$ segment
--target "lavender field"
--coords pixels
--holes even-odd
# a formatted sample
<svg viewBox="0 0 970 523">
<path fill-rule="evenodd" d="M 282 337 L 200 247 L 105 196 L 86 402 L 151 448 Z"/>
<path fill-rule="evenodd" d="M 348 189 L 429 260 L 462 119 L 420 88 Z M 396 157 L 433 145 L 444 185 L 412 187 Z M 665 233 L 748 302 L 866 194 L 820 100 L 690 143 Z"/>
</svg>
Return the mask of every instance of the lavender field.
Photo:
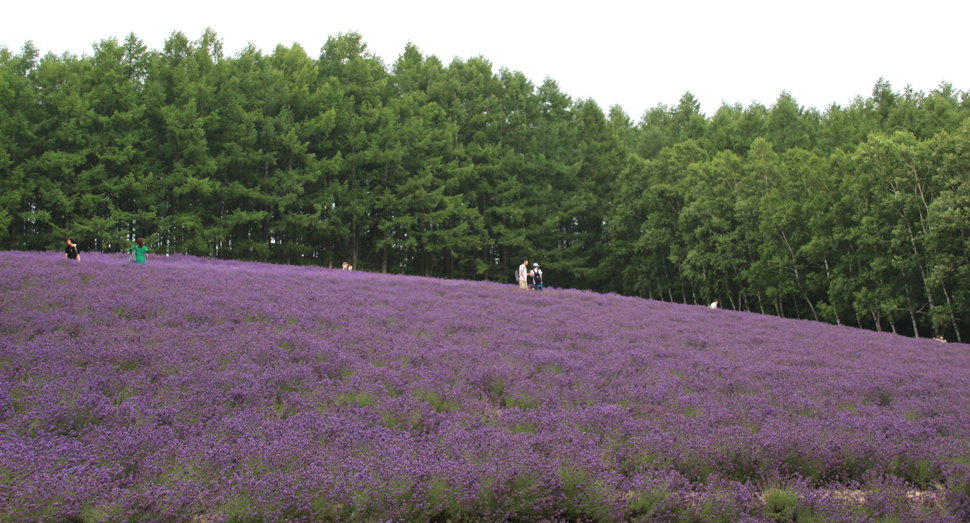
<svg viewBox="0 0 970 523">
<path fill-rule="evenodd" d="M 508 285 L 149 255 L 147 266 L 127 263 L 124 255 L 83 254 L 81 263 L 70 263 L 57 253 L 0 253 L 0 521 L 627 521 L 660 522 L 808 521 L 957 522 L 970 519 L 970 353 L 967 346 L 751 314 L 574 291 L 527 293 Z"/>
</svg>

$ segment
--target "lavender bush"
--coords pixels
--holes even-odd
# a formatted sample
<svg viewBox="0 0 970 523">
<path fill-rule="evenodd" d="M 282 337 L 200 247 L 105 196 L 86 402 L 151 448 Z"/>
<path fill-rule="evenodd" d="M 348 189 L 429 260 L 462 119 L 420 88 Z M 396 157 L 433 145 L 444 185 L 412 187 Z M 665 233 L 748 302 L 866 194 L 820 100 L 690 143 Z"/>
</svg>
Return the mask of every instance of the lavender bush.
<svg viewBox="0 0 970 523">
<path fill-rule="evenodd" d="M 5 252 L 0 257 L 0 511 L 9 521 L 691 521 L 966 521 L 970 514 L 970 360 L 966 346 L 765 316 L 574 291 L 527 293 L 506 285 L 150 255 L 147 266 L 130 265 L 122 255 L 87 254 L 76 264 L 52 254 Z"/>
</svg>

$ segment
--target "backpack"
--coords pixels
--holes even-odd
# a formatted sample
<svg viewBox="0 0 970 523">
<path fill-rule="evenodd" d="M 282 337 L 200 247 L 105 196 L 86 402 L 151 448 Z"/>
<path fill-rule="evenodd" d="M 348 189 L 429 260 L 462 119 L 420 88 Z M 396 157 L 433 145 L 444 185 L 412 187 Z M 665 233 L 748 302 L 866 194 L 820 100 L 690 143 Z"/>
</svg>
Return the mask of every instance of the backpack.
<svg viewBox="0 0 970 523">
<path fill-rule="evenodd" d="M 541 284 L 543 283 L 542 278 L 542 273 L 541 269 L 537 268 L 533 269 L 533 276 L 534 284 Z"/>
</svg>

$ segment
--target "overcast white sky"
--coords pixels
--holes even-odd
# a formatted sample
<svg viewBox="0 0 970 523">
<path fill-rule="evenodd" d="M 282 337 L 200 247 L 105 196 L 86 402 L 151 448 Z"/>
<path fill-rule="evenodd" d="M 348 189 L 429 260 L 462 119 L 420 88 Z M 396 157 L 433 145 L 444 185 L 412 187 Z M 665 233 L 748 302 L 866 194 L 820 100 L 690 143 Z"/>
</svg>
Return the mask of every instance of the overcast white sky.
<svg viewBox="0 0 970 523">
<path fill-rule="evenodd" d="M 0 20 L 0 42 L 15 51 L 31 38 L 41 51 L 89 53 L 93 42 L 134 32 L 151 48 L 160 49 L 167 36 L 178 29 L 194 40 L 209 26 L 223 38 L 225 54 L 233 54 L 250 42 L 269 53 L 278 44 L 298 42 L 315 58 L 329 35 L 357 30 L 373 52 L 391 64 L 409 41 L 445 62 L 480 55 L 491 61 L 496 71 L 502 67 L 521 71 L 537 85 L 548 75 L 574 98 L 593 97 L 604 109 L 617 103 L 637 121 L 647 108 L 663 103 L 674 105 L 688 89 L 701 101 L 703 113 L 711 115 L 723 101 L 771 105 L 783 89 L 792 93 L 801 105 L 824 108 L 833 102 L 845 104 L 858 94 L 868 96 L 879 77 L 886 77 L 897 91 L 908 85 L 927 92 L 946 80 L 960 90 L 970 90 L 970 69 L 967 56 L 966 23 L 970 18 L 970 2 L 958 0 L 789 2 L 760 0 L 640 1 L 603 0 L 591 2 L 508 0 L 472 2 L 434 0 L 250 1 L 171 0 L 166 2 L 133 2 L 129 0 L 6 2 Z"/>
</svg>

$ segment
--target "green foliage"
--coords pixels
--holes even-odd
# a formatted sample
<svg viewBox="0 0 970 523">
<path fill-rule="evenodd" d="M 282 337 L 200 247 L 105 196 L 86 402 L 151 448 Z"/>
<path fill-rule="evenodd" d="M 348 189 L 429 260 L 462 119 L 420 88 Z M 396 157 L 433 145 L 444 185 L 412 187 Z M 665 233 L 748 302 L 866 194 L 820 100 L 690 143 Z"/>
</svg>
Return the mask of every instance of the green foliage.
<svg viewBox="0 0 970 523">
<path fill-rule="evenodd" d="M 604 502 L 613 494 L 611 488 L 600 481 L 591 479 L 585 471 L 577 468 L 563 467 L 558 472 L 565 504 L 562 508 L 561 519 L 568 521 L 607 521 L 611 519 L 609 504 Z"/>
<path fill-rule="evenodd" d="M 786 522 L 795 521 L 798 505 L 798 498 L 795 492 L 782 488 L 775 487 L 767 489 L 763 494 L 764 507 L 765 515 L 777 522 Z"/>
<path fill-rule="evenodd" d="M 947 84 L 929 95 L 894 92 L 881 80 L 872 97 L 845 108 L 833 105 L 824 115 L 801 107 L 785 92 L 769 110 L 722 106 L 711 120 L 706 135 L 673 132 L 675 116 L 689 112 L 689 103 L 676 110 L 662 107 L 648 111 L 641 125 L 641 152 L 647 160 L 634 159 L 618 177 L 616 197 L 605 229 L 610 248 L 605 262 L 615 273 L 607 288 L 620 292 L 684 303 L 706 304 L 719 299 L 721 307 L 840 323 L 919 336 L 942 335 L 960 341 L 966 328 L 967 296 L 962 292 L 970 256 L 967 246 L 968 202 L 957 195 L 967 172 L 964 150 L 968 129 L 966 108 L 956 102 L 959 98 Z M 926 134 L 917 117 L 932 106 L 948 116 L 932 120 L 948 131 Z M 662 147 L 643 145 L 664 135 Z M 758 125 L 741 125 L 750 116 L 762 122 Z"/>
<path fill-rule="evenodd" d="M 443 398 L 437 392 L 431 391 L 418 391 L 415 396 L 428 402 L 435 411 L 444 412 L 455 410 L 461 406 L 457 403 Z"/>
<path fill-rule="evenodd" d="M 524 410 L 534 409 L 540 405 L 539 400 L 526 393 L 519 393 L 514 395 L 510 398 L 506 399 L 506 406 L 513 408 L 518 408 Z"/>
<path fill-rule="evenodd" d="M 365 408 L 374 406 L 377 401 L 377 397 L 371 393 L 365 392 L 358 392 L 356 393 L 345 393 L 338 395 L 335 399 L 335 404 L 339 406 L 347 405 Z M 274 408 L 278 407 L 274 403 Z M 277 403 L 281 400 L 277 399 Z"/>
<path fill-rule="evenodd" d="M 249 46 L 228 57 L 217 34 L 208 28 L 195 40 L 175 31 L 159 50 L 150 50 L 134 35 L 97 42 L 89 55 L 44 55 L 29 41 L 17 53 L 0 47 L 0 249 L 61 250 L 65 236 L 78 238 L 82 251 L 125 252 L 137 236 L 145 237 L 153 254 L 185 253 L 226 258 L 333 267 L 345 261 L 362 270 L 507 282 L 524 256 L 542 264 L 547 286 L 593 289 L 699 305 L 719 300 L 721 307 L 962 341 L 970 314 L 970 109 L 966 95 L 945 82 L 931 92 L 897 91 L 880 78 L 869 96 L 821 109 L 802 107 L 791 93 L 781 92 L 772 105 L 721 105 L 708 117 L 689 91 L 673 105 L 658 104 L 635 122 L 617 105 L 605 111 L 592 100 L 573 100 L 548 77 L 538 86 L 520 72 L 494 68 L 484 56 L 443 62 L 409 44 L 392 64 L 372 54 L 359 33 L 332 35 L 315 58 L 298 44 L 263 51 Z"/>
<path fill-rule="evenodd" d="M 654 518 L 659 518 L 667 508 L 667 501 L 671 493 L 658 489 L 636 492 L 631 492 L 628 497 L 628 507 L 632 521 L 650 521 Z"/>
</svg>

